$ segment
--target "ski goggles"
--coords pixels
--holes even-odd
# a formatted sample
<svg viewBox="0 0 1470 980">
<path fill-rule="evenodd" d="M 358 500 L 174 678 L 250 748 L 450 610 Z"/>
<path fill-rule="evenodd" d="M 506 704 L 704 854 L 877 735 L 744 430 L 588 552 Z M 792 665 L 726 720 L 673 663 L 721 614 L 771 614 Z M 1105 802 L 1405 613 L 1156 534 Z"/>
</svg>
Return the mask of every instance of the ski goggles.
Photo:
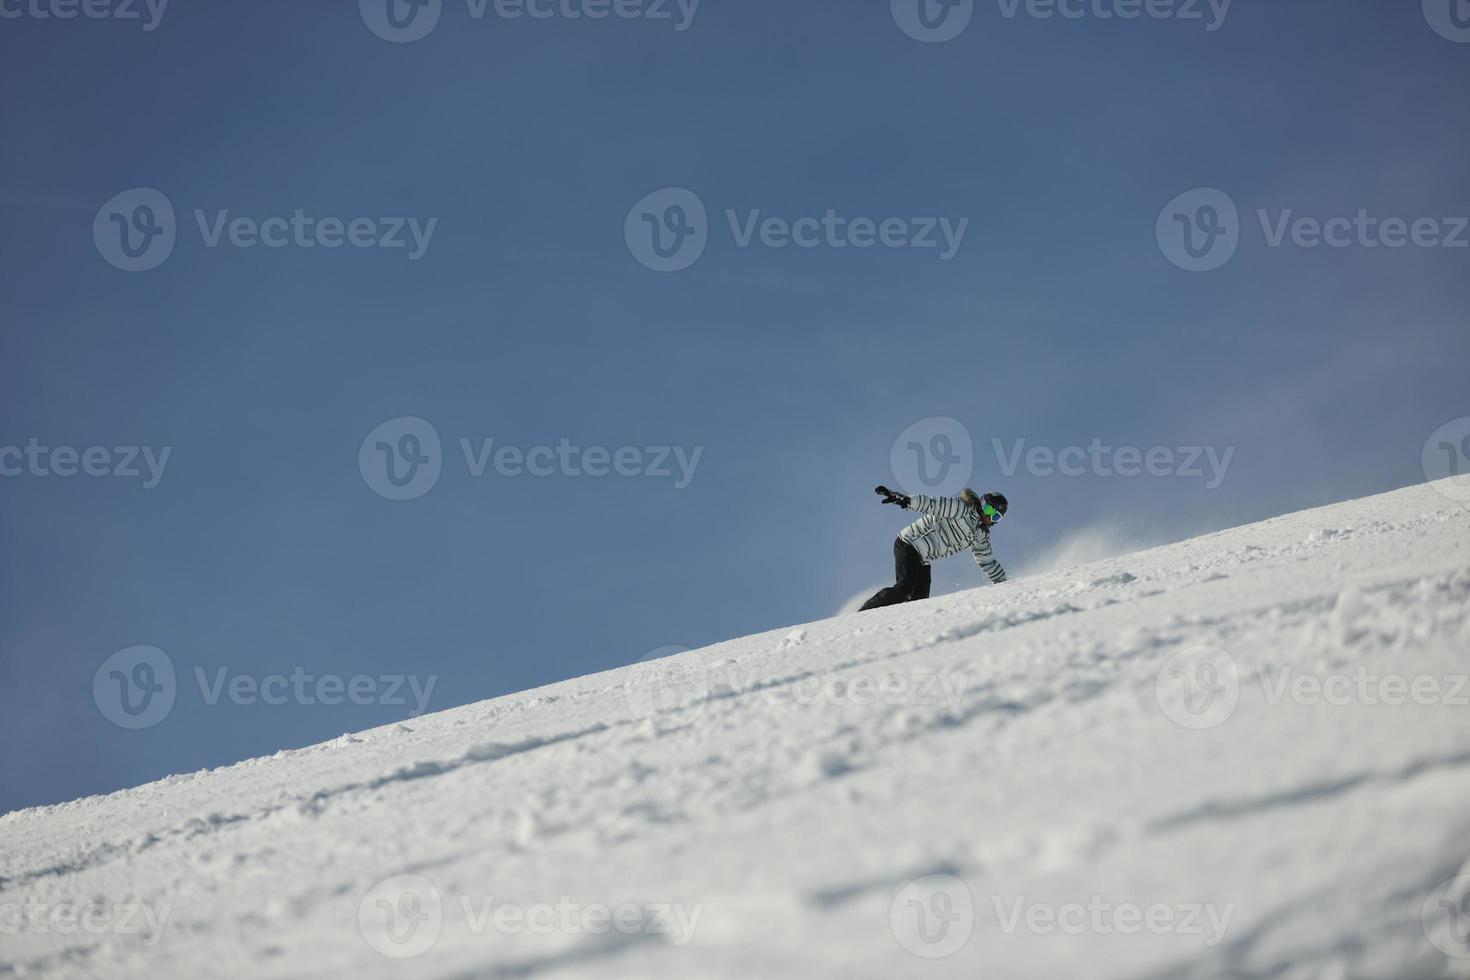
<svg viewBox="0 0 1470 980">
<path fill-rule="evenodd" d="M 987 501 L 982 501 L 981 506 L 982 513 L 994 523 L 1000 522 L 1004 515 Z"/>
</svg>

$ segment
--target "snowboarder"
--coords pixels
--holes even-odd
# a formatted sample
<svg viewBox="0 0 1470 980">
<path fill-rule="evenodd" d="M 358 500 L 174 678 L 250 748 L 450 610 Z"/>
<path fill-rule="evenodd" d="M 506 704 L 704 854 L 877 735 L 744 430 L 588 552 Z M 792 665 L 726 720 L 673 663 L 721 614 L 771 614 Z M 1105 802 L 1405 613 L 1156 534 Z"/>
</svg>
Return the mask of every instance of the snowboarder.
<svg viewBox="0 0 1470 980">
<path fill-rule="evenodd" d="M 1006 581 L 1006 572 L 992 554 L 989 538 L 990 529 L 1006 514 L 1008 503 L 1004 495 L 993 492 L 978 496 L 968 488 L 957 498 L 906 495 L 878 485 L 874 491 L 883 497 L 883 504 L 895 504 L 906 510 L 921 512 L 925 516 L 901 531 L 895 542 L 896 584 L 879 591 L 860 608 L 864 610 L 925 598 L 930 595 L 932 562 L 951 556 L 968 547 L 981 571 L 995 584 Z"/>
</svg>

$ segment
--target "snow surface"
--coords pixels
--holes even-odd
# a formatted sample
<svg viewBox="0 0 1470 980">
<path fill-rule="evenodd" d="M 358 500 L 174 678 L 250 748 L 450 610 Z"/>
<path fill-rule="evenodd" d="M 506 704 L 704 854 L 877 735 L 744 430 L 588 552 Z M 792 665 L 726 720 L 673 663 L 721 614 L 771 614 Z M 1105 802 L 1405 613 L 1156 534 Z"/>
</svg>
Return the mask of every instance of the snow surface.
<svg viewBox="0 0 1470 980">
<path fill-rule="evenodd" d="M 1300 978 L 1470 976 L 1470 904 L 1455 876 L 1470 872 L 1470 711 L 1463 686 L 1470 636 L 1470 478 L 1459 478 L 1283 517 L 1139 553 L 898 608 L 823 620 L 438 713 L 237 765 L 0 818 L 0 966 L 23 976 L 200 977 L 977 978 L 1258 976 Z M 89 908 L 91 929 L 65 918 Z"/>
</svg>

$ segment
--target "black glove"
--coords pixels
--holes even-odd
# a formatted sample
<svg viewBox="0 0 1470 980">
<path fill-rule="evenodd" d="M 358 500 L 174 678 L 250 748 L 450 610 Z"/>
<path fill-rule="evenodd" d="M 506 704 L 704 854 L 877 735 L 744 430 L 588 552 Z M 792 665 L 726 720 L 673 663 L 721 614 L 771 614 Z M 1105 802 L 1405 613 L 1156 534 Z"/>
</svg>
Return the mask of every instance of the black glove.
<svg viewBox="0 0 1470 980">
<path fill-rule="evenodd" d="M 882 502 L 885 504 L 895 504 L 906 510 L 910 508 L 911 500 L 909 496 L 899 493 L 893 491 L 884 486 L 875 487 L 875 492 L 884 498 Z"/>
</svg>

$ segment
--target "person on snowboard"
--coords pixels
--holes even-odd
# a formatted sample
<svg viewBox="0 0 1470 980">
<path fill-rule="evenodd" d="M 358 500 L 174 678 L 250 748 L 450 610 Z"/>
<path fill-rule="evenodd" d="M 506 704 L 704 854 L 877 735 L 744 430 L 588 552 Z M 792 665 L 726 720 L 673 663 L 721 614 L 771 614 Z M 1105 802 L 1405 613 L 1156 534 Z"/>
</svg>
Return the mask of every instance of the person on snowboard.
<svg viewBox="0 0 1470 980">
<path fill-rule="evenodd" d="M 980 570 L 995 584 L 1006 582 L 1006 572 L 992 554 L 989 538 L 990 529 L 1003 518 L 1009 504 L 1001 493 L 989 493 L 979 496 L 966 488 L 958 498 L 932 497 L 921 495 L 908 496 L 879 485 L 874 491 L 883 497 L 883 504 L 895 504 L 906 510 L 921 512 L 924 516 L 900 532 L 895 542 L 896 584 L 879 591 L 860 608 L 866 610 L 929 597 L 931 585 L 931 563 L 969 548 Z"/>
</svg>

